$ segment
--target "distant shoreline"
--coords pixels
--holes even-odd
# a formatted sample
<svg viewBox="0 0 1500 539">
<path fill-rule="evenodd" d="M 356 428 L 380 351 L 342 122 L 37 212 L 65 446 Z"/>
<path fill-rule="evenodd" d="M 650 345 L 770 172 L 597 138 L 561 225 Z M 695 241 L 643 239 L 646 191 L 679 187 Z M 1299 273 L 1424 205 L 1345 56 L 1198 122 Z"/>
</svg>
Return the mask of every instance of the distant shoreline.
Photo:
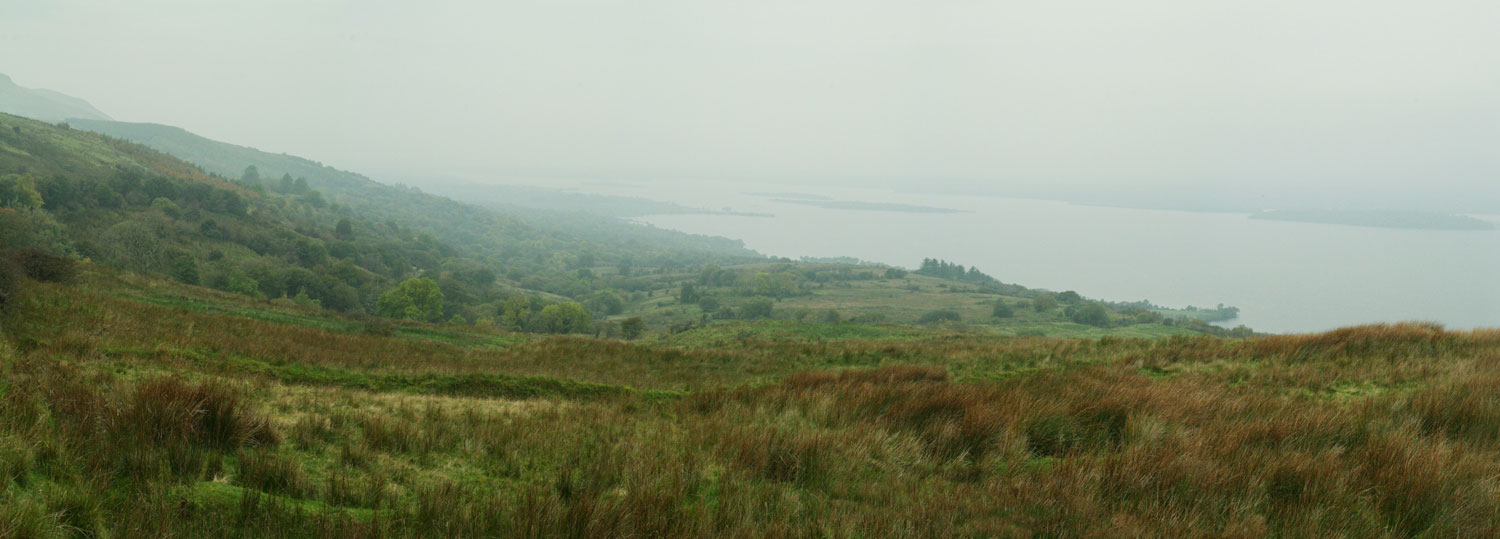
<svg viewBox="0 0 1500 539">
<path fill-rule="evenodd" d="M 884 211 L 910 213 L 939 213 L 943 214 L 968 213 L 964 211 L 956 209 L 893 203 L 854 201 L 775 198 L 775 202 L 787 203 L 818 207 L 826 209 L 865 211 Z"/>
<path fill-rule="evenodd" d="M 1249 215 L 1249 219 L 1291 222 L 1329 224 L 1392 229 L 1467 231 L 1491 231 L 1497 229 L 1494 223 L 1466 215 L 1437 212 L 1382 210 L 1270 210 Z"/>
</svg>

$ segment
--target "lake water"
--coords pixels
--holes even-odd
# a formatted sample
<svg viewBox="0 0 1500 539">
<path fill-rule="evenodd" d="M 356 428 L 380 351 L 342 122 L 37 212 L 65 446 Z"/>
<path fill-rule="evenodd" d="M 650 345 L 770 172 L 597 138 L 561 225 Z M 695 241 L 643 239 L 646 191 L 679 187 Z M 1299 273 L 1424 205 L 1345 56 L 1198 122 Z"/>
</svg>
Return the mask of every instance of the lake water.
<svg viewBox="0 0 1500 539">
<path fill-rule="evenodd" d="M 910 268 L 929 256 L 974 266 L 1004 282 L 1061 291 L 1071 289 L 1091 298 L 1132 301 L 1144 299 L 1170 306 L 1229 304 L 1241 308 L 1239 320 L 1228 322 L 1270 332 L 1309 332 L 1362 323 L 1414 320 L 1435 321 L 1453 328 L 1500 327 L 1500 231 L 1424 231 L 1251 220 L 1244 214 L 1182 212 L 1089 206 L 1040 200 L 908 194 L 882 190 L 698 183 L 639 187 L 615 185 L 580 186 L 580 190 L 667 200 L 690 206 L 772 214 L 768 217 L 720 215 L 661 215 L 639 219 L 658 227 L 742 239 L 749 248 L 774 256 L 847 256 Z M 748 192 L 800 192 L 838 200 L 905 204 L 957 209 L 963 213 L 919 213 L 828 209 L 784 202 Z"/>
</svg>

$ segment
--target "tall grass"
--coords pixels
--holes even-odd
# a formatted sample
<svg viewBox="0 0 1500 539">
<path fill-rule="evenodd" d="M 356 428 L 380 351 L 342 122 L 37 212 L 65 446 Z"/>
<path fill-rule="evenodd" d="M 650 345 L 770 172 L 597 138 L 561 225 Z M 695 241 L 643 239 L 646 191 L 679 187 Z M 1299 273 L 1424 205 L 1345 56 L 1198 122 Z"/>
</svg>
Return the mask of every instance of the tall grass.
<svg viewBox="0 0 1500 539">
<path fill-rule="evenodd" d="M 1500 528 L 1500 331 L 1453 332 L 1426 323 L 1365 326 L 1318 334 L 1232 340 L 1207 337 L 1078 340 L 935 334 L 904 341 L 823 342 L 756 340 L 714 350 L 571 338 L 534 340 L 501 350 L 394 336 L 363 335 L 133 302 L 93 290 L 32 282 L 6 317 L 0 358 L 0 536 L 481 537 L 612 537 L 1377 536 L 1495 536 Z M 525 382 L 535 393 L 480 390 L 488 381 Z"/>
</svg>

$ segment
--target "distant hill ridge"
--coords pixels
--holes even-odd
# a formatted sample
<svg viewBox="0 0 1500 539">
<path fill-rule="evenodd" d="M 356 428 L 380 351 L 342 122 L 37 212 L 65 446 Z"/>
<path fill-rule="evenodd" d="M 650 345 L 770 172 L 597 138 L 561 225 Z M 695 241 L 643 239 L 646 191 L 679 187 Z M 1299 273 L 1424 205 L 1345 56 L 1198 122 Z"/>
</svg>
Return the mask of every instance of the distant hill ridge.
<svg viewBox="0 0 1500 539">
<path fill-rule="evenodd" d="M 305 178 L 316 184 L 347 187 L 374 182 L 363 175 L 336 169 L 308 159 L 285 154 L 275 154 L 248 147 L 208 139 L 179 127 L 160 124 L 120 122 L 106 119 L 73 118 L 68 120 L 71 126 L 137 142 L 183 158 L 213 173 L 232 178 L 240 177 L 246 166 L 254 164 L 266 177 L 286 175 Z"/>
<path fill-rule="evenodd" d="M 111 118 L 84 100 L 50 90 L 25 88 L 14 83 L 9 76 L 0 72 L 0 110 L 13 114 L 51 123 L 55 123 L 74 118 L 93 120 L 110 120 Z"/>
</svg>

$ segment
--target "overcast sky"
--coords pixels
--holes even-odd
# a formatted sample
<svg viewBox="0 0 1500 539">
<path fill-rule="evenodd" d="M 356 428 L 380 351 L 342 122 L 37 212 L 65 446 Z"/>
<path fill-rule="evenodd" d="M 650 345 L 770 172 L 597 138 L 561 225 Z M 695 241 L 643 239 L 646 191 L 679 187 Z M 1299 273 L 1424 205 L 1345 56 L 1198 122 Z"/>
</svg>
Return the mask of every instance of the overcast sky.
<svg viewBox="0 0 1500 539">
<path fill-rule="evenodd" d="M 1183 0 L 995 2 L 972 0 L 585 0 L 407 1 L 5 0 L 0 3 L 0 70 L 23 86 L 49 88 L 85 99 L 119 120 L 174 124 L 216 139 L 295 154 L 358 171 L 430 170 L 437 174 L 583 174 L 609 178 L 717 178 L 999 187 L 1046 182 L 1075 186 L 1208 186 L 1276 188 L 1309 183 L 1327 188 L 1429 189 L 1497 196 L 1500 163 L 1500 2 L 1443 0 Z"/>
</svg>

